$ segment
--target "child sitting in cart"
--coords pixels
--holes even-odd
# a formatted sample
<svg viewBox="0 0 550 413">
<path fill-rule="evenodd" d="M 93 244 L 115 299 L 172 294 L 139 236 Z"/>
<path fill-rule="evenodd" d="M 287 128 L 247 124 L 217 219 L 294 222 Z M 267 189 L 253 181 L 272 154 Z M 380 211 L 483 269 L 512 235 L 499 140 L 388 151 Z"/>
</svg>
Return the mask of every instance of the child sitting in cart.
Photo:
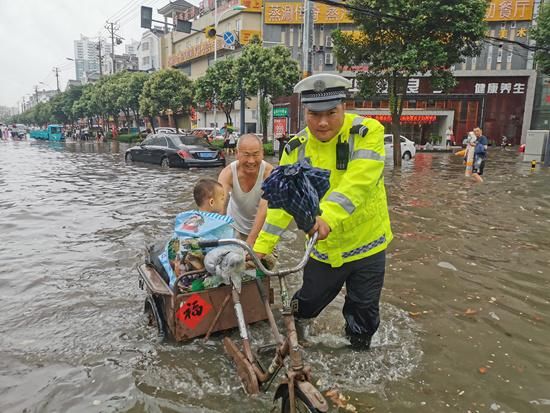
<svg viewBox="0 0 550 413">
<path fill-rule="evenodd" d="M 189 241 L 196 239 L 210 239 L 231 238 L 235 235 L 232 225 L 233 219 L 222 214 L 225 207 L 225 192 L 223 186 L 214 179 L 201 179 L 194 187 L 193 194 L 197 209 L 180 213 L 176 217 L 173 237 L 164 245 L 161 254 L 155 251 L 151 252 L 151 260 L 157 269 L 163 269 L 162 275 L 172 288 L 179 275 L 185 272 L 204 269 L 204 256 L 202 251 L 193 247 Z"/>
</svg>

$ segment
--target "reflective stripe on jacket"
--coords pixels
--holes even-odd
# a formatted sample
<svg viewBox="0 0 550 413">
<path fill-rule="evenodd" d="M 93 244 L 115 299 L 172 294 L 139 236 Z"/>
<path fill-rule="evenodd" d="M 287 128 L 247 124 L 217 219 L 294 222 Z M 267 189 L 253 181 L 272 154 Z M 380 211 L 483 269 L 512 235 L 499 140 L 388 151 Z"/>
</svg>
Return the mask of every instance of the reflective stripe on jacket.
<svg viewBox="0 0 550 413">
<path fill-rule="evenodd" d="M 313 166 L 331 170 L 330 187 L 320 203 L 321 217 L 327 222 L 331 229 L 329 236 L 316 244 L 312 257 L 320 261 L 330 263 L 332 267 L 339 267 L 344 263 L 364 258 L 385 249 L 393 237 L 391 230 L 383 177 L 385 155 L 384 146 L 384 128 L 377 120 L 346 113 L 344 123 L 339 133 L 343 142 L 348 142 L 350 153 L 347 170 L 336 170 L 336 151 L 337 135 L 327 143 L 319 141 L 306 129 L 302 131 L 287 144 L 280 164 L 288 164 L 306 158 Z M 292 219 L 290 215 L 281 209 L 269 209 L 264 226 L 254 246 L 256 252 L 267 254 L 271 252 Z M 349 131 L 352 126 L 360 124 L 369 128 L 365 136 L 358 134 L 350 136 Z"/>
</svg>

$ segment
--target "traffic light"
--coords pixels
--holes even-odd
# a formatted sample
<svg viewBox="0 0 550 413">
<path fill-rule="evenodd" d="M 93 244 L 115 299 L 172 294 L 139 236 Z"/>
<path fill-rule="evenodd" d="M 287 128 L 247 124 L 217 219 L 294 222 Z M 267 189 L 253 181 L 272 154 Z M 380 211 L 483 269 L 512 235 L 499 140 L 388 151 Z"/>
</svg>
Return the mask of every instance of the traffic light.
<svg viewBox="0 0 550 413">
<path fill-rule="evenodd" d="M 214 26 L 209 26 L 205 28 L 205 36 L 209 39 L 214 39 L 216 36 L 216 30 Z"/>
<path fill-rule="evenodd" d="M 175 30 L 179 32 L 189 33 L 191 32 L 192 24 L 191 22 L 183 20 L 179 20 L 179 18 L 176 23 L 176 28 Z"/>
<path fill-rule="evenodd" d="M 141 6 L 141 28 L 150 29 L 151 29 L 152 25 L 152 9 L 151 7 Z"/>
</svg>

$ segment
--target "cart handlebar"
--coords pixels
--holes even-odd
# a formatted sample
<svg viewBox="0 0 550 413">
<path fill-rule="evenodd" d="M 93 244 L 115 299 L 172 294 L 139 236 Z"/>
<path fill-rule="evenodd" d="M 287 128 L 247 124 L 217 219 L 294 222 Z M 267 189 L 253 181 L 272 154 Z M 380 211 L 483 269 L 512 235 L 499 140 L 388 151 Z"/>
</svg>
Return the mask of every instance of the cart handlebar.
<svg viewBox="0 0 550 413">
<path fill-rule="evenodd" d="M 207 240 L 198 242 L 198 246 L 202 248 L 209 248 L 230 245 L 236 245 L 242 247 L 249 255 L 259 270 L 268 276 L 285 276 L 300 271 L 305 267 L 313 248 L 318 238 L 318 234 L 316 231 L 309 239 L 306 245 L 306 249 L 302 258 L 296 266 L 290 268 L 273 271 L 266 269 L 261 261 L 254 252 L 251 246 L 242 240 L 236 239 Z"/>
</svg>

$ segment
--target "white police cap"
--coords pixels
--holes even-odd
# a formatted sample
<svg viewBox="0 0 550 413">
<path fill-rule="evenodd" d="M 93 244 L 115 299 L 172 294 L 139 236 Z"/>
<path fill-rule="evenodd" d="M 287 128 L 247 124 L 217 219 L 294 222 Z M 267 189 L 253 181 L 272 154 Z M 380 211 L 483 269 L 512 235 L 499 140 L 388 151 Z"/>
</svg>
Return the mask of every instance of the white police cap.
<svg viewBox="0 0 550 413">
<path fill-rule="evenodd" d="M 346 89 L 351 88 L 352 83 L 348 80 L 340 75 L 320 73 L 305 78 L 296 84 L 294 88 L 294 93 L 300 93 L 302 102 L 310 111 L 320 112 L 332 109 L 338 105 L 346 96 Z"/>
</svg>

